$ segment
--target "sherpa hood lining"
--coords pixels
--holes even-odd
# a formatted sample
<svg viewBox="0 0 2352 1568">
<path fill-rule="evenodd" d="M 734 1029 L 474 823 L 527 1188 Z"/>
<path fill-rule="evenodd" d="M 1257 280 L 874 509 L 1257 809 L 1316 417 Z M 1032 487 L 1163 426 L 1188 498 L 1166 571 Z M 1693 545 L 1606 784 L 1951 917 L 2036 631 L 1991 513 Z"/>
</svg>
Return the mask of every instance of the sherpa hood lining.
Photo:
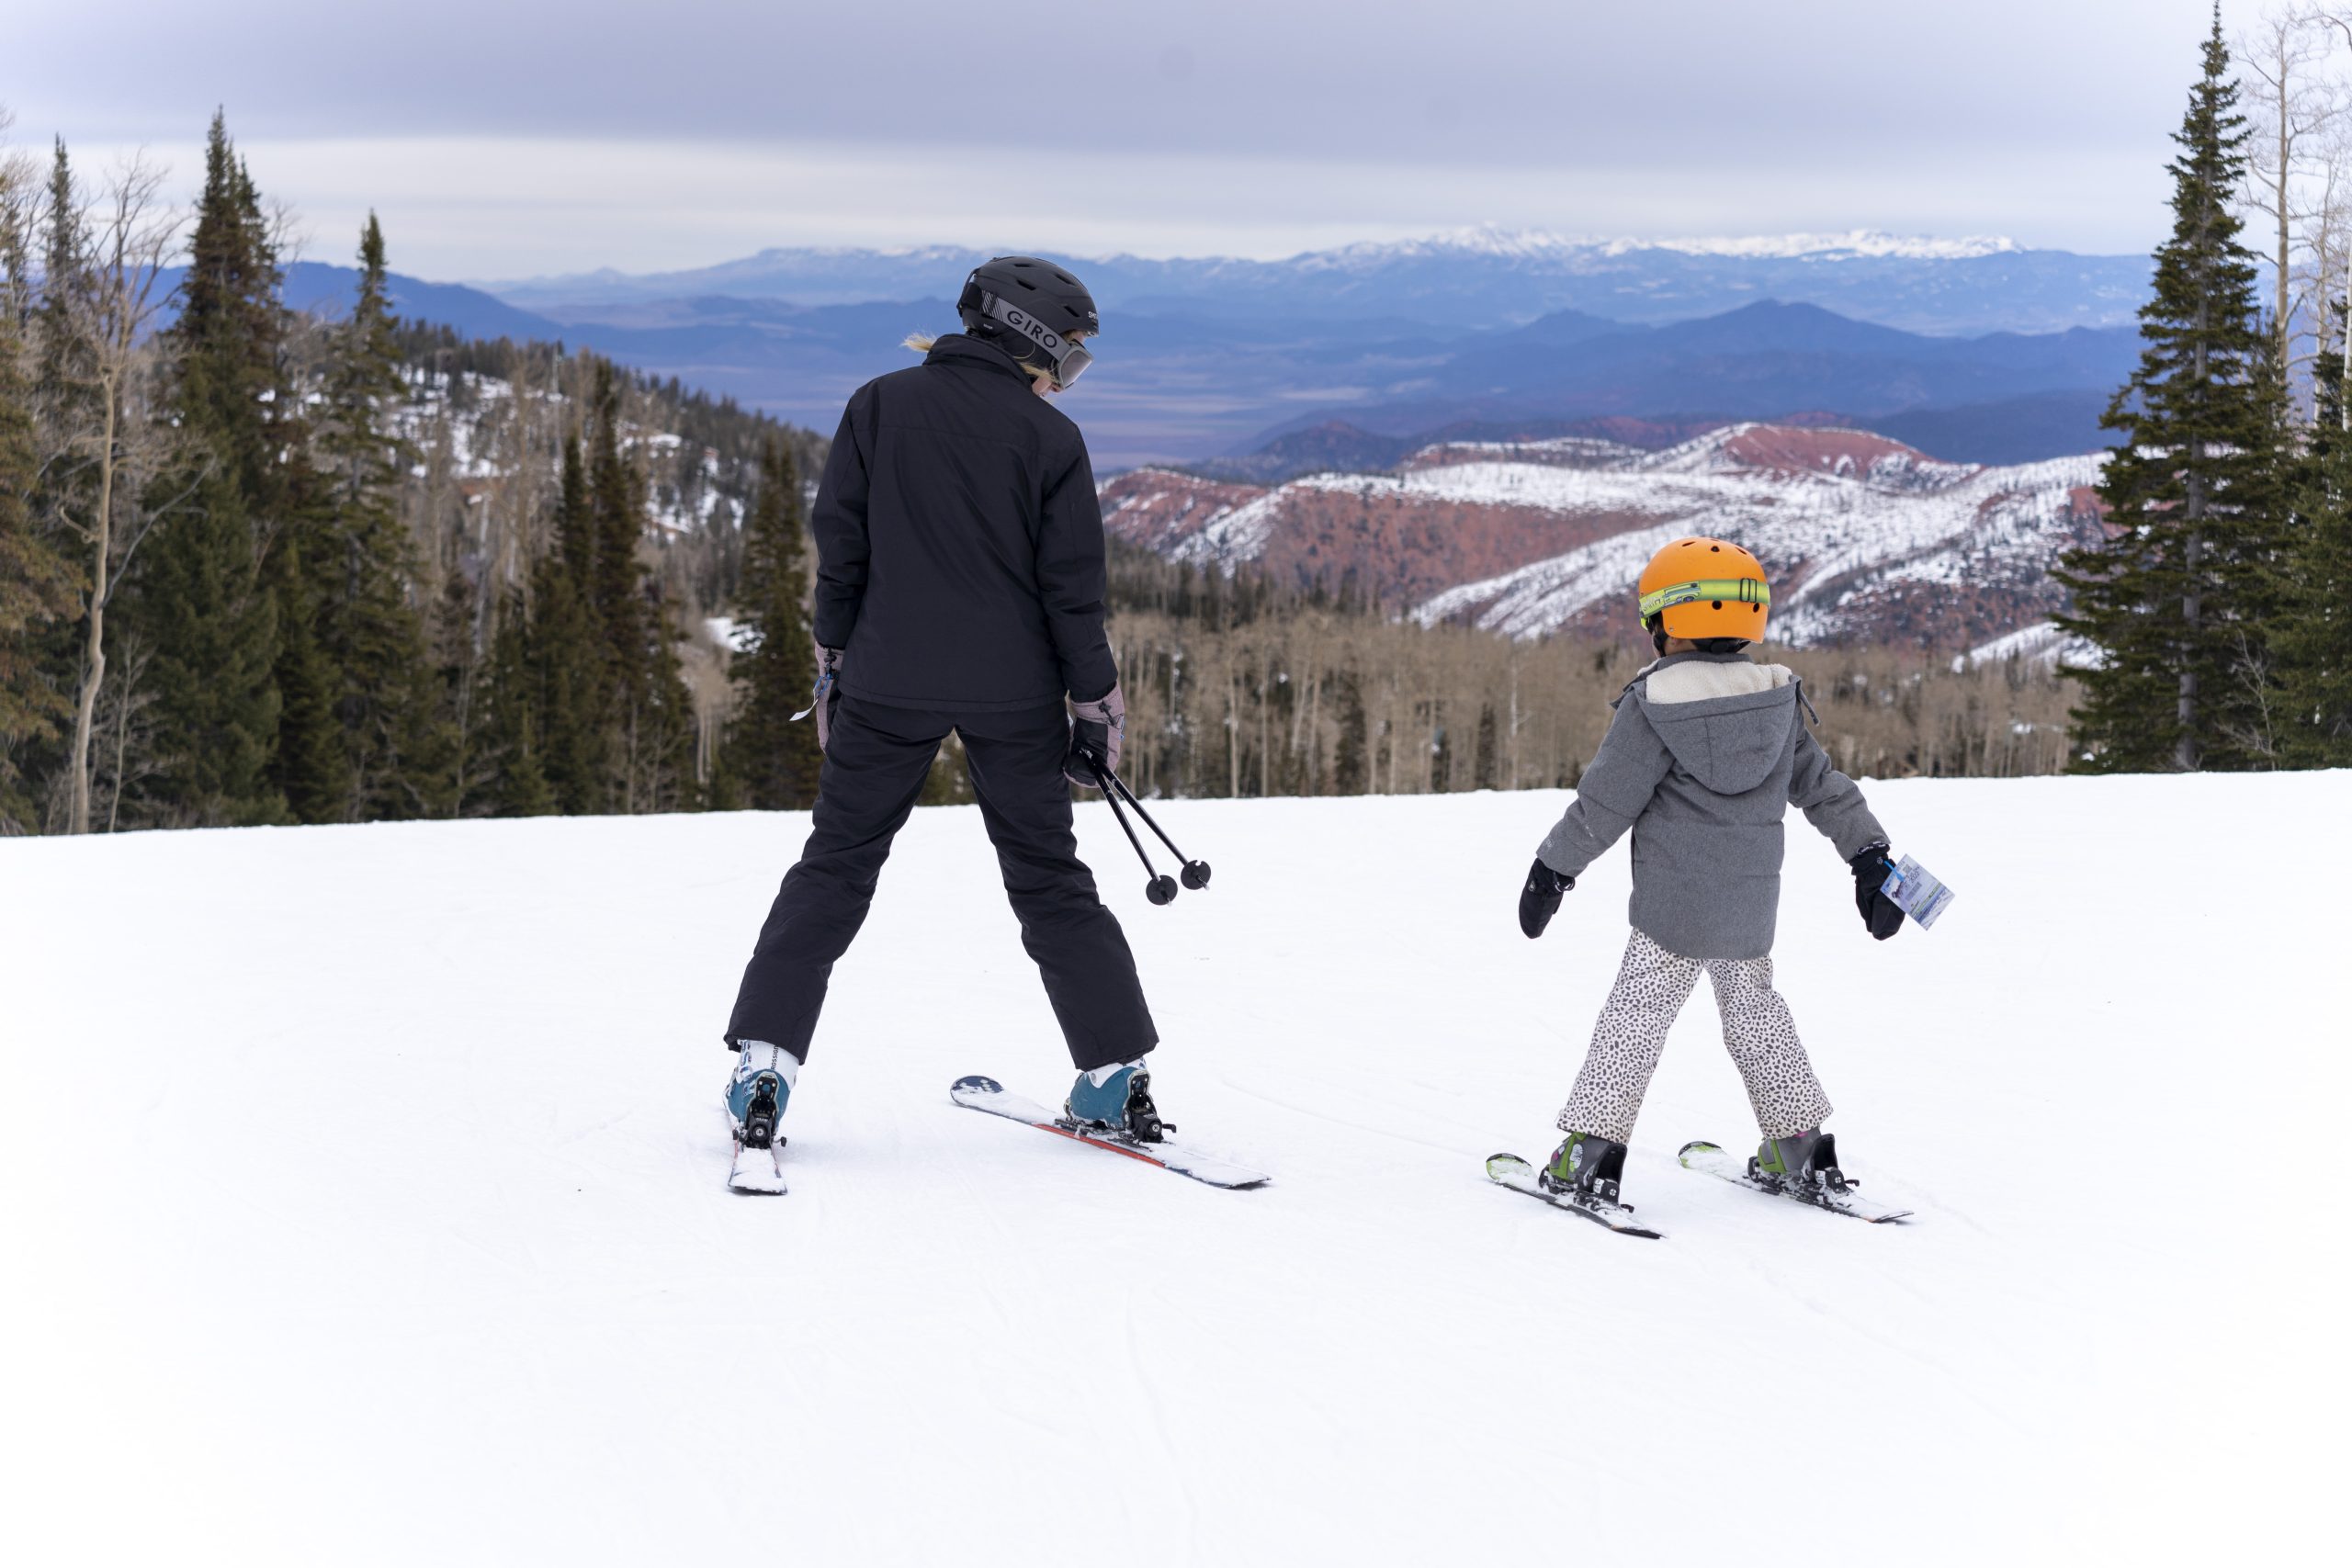
<svg viewBox="0 0 2352 1568">
<path fill-rule="evenodd" d="M 1800 689 L 1785 666 L 1695 660 L 1656 666 L 1636 685 L 1642 710 L 1678 763 L 1704 787 L 1720 795 L 1737 795 L 1758 787 L 1770 777 L 1790 745 L 1790 721 Z"/>
</svg>

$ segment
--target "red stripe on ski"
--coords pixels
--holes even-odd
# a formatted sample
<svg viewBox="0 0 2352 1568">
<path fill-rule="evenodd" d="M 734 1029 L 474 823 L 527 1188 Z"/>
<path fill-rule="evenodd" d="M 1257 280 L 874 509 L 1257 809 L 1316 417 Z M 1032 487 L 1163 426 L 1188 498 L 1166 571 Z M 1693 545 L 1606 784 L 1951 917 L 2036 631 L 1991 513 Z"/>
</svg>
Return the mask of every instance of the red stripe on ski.
<svg viewBox="0 0 2352 1568">
<path fill-rule="evenodd" d="M 1101 1148 L 1165 1169 L 1169 1168 L 1165 1162 L 1144 1153 L 1110 1141 L 1093 1138 L 1050 1122 L 1030 1122 L 1023 1124 L 1060 1135 L 1076 1142 Z"/>
<path fill-rule="evenodd" d="M 1272 1179 L 1269 1175 L 1170 1140 L 1153 1146 L 1164 1152 L 1155 1153 L 1126 1139 L 1099 1135 L 1056 1119 L 1034 1102 L 1006 1092 L 1000 1083 L 985 1077 L 969 1076 L 951 1085 L 951 1096 L 958 1105 L 1057 1135 L 1073 1142 L 1111 1152 L 1209 1186 L 1227 1190 L 1246 1190 L 1266 1186 Z"/>
</svg>

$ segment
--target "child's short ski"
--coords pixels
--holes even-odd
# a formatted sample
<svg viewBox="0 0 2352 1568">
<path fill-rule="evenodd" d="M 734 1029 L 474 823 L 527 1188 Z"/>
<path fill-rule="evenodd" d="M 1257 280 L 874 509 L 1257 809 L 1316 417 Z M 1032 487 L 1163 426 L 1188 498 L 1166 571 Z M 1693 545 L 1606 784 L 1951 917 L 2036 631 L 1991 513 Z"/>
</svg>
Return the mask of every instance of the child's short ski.
<svg viewBox="0 0 2352 1568">
<path fill-rule="evenodd" d="M 734 1154 L 728 1184 L 729 1191 L 745 1194 L 782 1195 L 787 1192 L 780 1161 L 785 1140 L 780 1135 L 765 1145 L 747 1145 L 730 1113 L 727 1118 L 733 1139 Z"/>
<path fill-rule="evenodd" d="M 1084 1128 L 1053 1115 L 1033 1102 L 1006 1091 L 999 1082 L 982 1076 L 970 1076 L 958 1079 L 951 1088 L 951 1097 L 956 1104 L 1006 1118 L 1081 1143 L 1164 1168 L 1215 1187 L 1238 1190 L 1261 1187 L 1271 1181 L 1270 1175 L 1164 1142 L 1145 1143 L 1127 1136 Z"/>
<path fill-rule="evenodd" d="M 1634 1224 L 1632 1205 L 1611 1202 L 1590 1194 L 1547 1191 L 1539 1181 L 1536 1168 L 1521 1156 L 1506 1153 L 1491 1156 L 1485 1164 L 1487 1176 L 1498 1184 L 1526 1194 L 1588 1219 L 1621 1234 L 1652 1239 L 1663 1239 L 1662 1234 Z"/>
<path fill-rule="evenodd" d="M 1791 1184 L 1758 1175 L 1752 1169 L 1753 1162 L 1705 1141 L 1694 1141 L 1682 1146 L 1678 1158 L 1684 1167 L 1770 1195 L 1875 1224 L 1900 1221 L 1912 1213 L 1860 1198 L 1851 1189 L 1858 1184 L 1849 1180 L 1837 1188 Z"/>
</svg>

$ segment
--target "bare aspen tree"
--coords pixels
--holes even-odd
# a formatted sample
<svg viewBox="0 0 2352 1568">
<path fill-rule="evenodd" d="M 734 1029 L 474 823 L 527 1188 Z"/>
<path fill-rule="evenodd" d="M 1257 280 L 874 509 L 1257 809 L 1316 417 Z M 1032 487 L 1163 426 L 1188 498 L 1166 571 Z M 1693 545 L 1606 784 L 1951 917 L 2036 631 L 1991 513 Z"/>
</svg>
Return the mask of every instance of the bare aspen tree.
<svg viewBox="0 0 2352 1568">
<path fill-rule="evenodd" d="M 2352 127 L 2340 119 L 2322 141 L 2310 197 L 2307 248 L 2310 257 L 2311 312 L 2317 353 L 2325 351 L 2336 331 L 2334 302 L 2346 273 L 2346 219 L 2352 216 L 2352 146 L 2346 146 Z"/>
<path fill-rule="evenodd" d="M 2324 72 L 2331 43 L 2325 14 L 2301 4 L 2267 11 L 2252 35 L 2241 39 L 2238 53 L 2246 73 L 2247 102 L 2255 133 L 2249 148 L 2247 205 L 2270 221 L 2274 331 L 2281 367 L 2290 377 L 2312 356 L 2294 352 L 2299 337 L 2324 340 L 2326 271 L 2324 220 L 2330 133 L 2343 120 L 2346 99 L 2341 84 Z"/>
<path fill-rule="evenodd" d="M 140 691 L 141 679 L 153 658 L 152 649 L 134 632 L 123 641 L 111 698 L 107 706 L 107 728 L 111 732 L 112 764 L 107 793 L 106 832 L 111 834 L 119 829 L 121 801 L 131 785 L 153 771 L 153 764 L 137 765 L 148 756 L 144 747 L 135 754 L 131 749 L 132 735 L 140 730 L 138 716 L 150 702 Z"/>
<path fill-rule="evenodd" d="M 1520 687 L 1520 660 L 1517 646 L 1513 644 L 1509 666 L 1509 779 L 1504 787 L 1514 790 L 1522 786 L 1521 741 L 1521 727 Z"/>
<path fill-rule="evenodd" d="M 4 140 L 14 125 L 14 112 L 0 103 L 0 304 L 15 320 L 23 321 L 30 311 L 30 271 L 23 252 L 34 227 L 40 190 L 37 166 L 28 153 Z"/>
<path fill-rule="evenodd" d="M 1227 683 L 1227 716 L 1228 780 L 1227 793 L 1227 798 L 1239 798 L 1241 761 L 1239 750 L 1241 742 L 1240 703 L 1240 683 L 1238 664 L 1228 664 Z"/>
<path fill-rule="evenodd" d="M 2326 141 L 2324 158 L 2326 175 L 2322 228 L 2323 243 L 2319 265 L 2319 323 L 2323 345 L 2330 328 L 2327 315 L 2331 288 L 2339 287 L 2348 305 L 2352 305 L 2352 111 L 2338 116 Z M 2325 33 L 2330 44 L 2352 45 L 2352 8 L 2321 5 L 2308 14 Z M 2352 342 L 2347 342 L 2339 385 L 2339 419 L 2343 429 L 2352 430 Z"/>
<path fill-rule="evenodd" d="M 157 277 L 182 221 L 158 200 L 164 171 L 139 158 L 115 171 L 89 220 L 88 254 L 72 319 L 85 343 L 96 385 L 93 427 L 75 434 L 96 473 L 96 493 L 86 514 L 65 519 L 85 547 L 90 582 L 85 622 L 85 649 L 69 761 L 68 832 L 87 833 L 91 818 L 91 747 L 100 690 L 106 675 L 105 616 L 122 573 L 158 513 L 136 513 L 135 482 L 154 469 L 160 439 L 153 421 L 130 418 L 141 378 L 153 366 L 148 330 L 164 301 Z"/>
<path fill-rule="evenodd" d="M 1257 676 L 1261 682 L 1261 695 L 1258 706 L 1258 795 L 1262 798 L 1271 796 L 1273 792 L 1270 771 L 1272 755 L 1271 723 L 1273 694 L 1277 683 L 1276 655 L 1271 637 L 1261 652 Z"/>
</svg>

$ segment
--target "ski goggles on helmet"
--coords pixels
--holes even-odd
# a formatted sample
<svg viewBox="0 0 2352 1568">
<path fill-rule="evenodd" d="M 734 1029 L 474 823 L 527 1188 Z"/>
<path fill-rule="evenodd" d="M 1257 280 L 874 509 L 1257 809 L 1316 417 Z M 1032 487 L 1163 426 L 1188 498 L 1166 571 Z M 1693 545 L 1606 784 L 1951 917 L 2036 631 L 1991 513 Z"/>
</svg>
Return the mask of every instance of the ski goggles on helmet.
<svg viewBox="0 0 2352 1568">
<path fill-rule="evenodd" d="M 1640 615 L 1645 622 L 1672 606 L 1701 601 L 1724 602 L 1749 603 L 1769 606 L 1770 600 L 1769 586 L 1762 581 L 1751 578 L 1694 581 L 1673 584 L 1643 595 L 1639 601 Z"/>
<path fill-rule="evenodd" d="M 1042 350 L 1052 363 L 1052 377 L 1057 389 L 1067 389 L 1093 361 L 1093 355 L 1077 342 L 1052 330 L 1025 310 L 990 292 L 982 295 L 982 314 L 999 321 Z"/>
</svg>

